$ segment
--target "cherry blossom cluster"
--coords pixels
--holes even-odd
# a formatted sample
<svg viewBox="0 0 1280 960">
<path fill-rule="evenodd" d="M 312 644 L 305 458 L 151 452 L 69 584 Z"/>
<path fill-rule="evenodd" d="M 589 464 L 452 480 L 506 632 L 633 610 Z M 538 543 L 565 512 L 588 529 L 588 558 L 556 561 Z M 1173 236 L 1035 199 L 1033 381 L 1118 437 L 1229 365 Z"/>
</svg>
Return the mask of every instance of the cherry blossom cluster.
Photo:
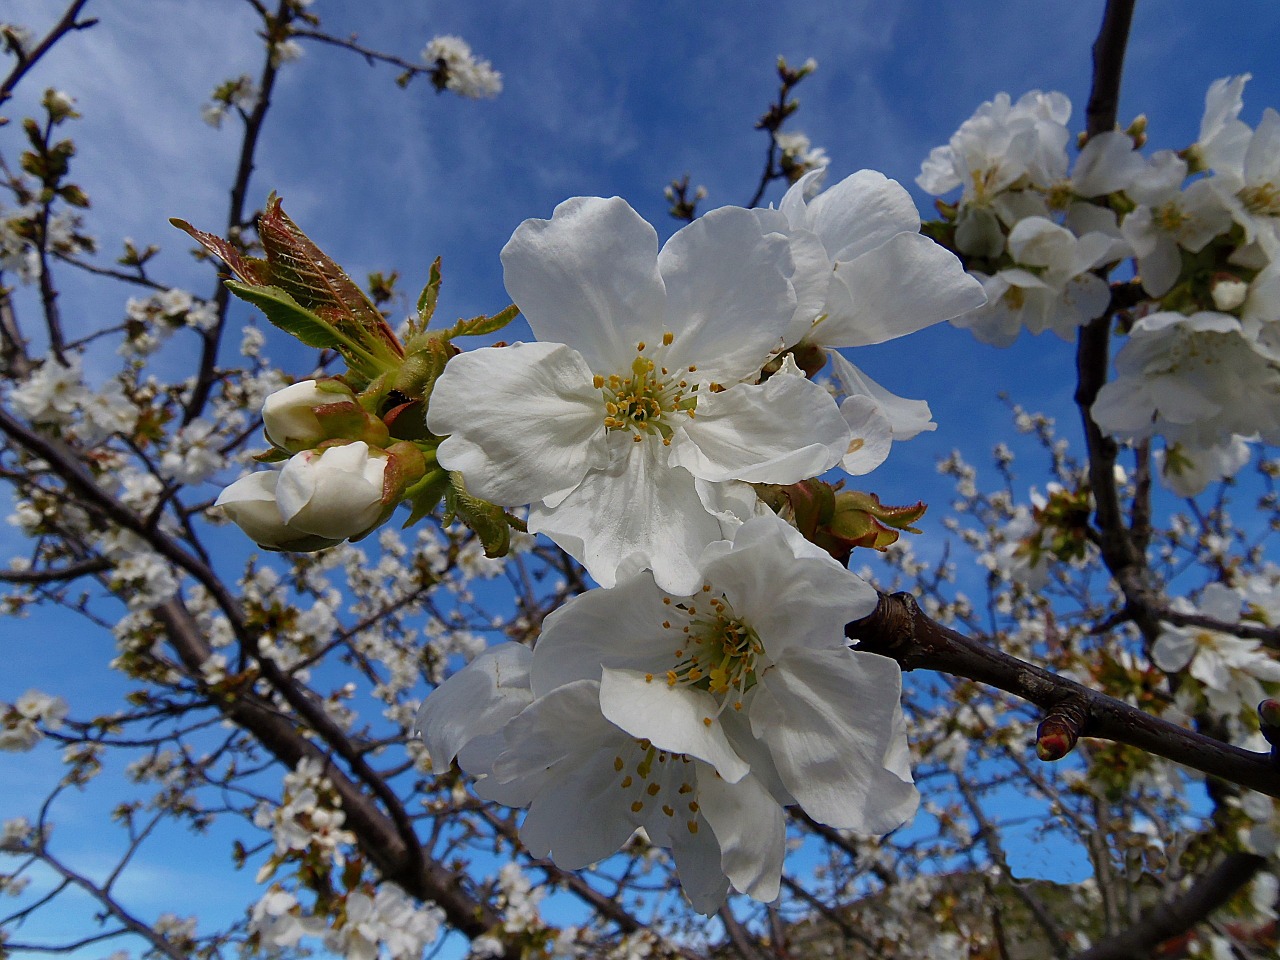
<svg viewBox="0 0 1280 960">
<path fill-rule="evenodd" d="M 461 38 L 453 35 L 441 35 L 431 39 L 422 51 L 422 59 L 438 71 L 433 79 L 439 90 L 447 89 L 469 99 L 495 98 L 502 90 L 502 74 L 494 69 L 489 61 L 475 56 L 469 44 Z"/>
<path fill-rule="evenodd" d="M 659 249 L 656 231 L 621 199 L 576 198 L 519 227 L 501 254 L 507 288 L 538 339 L 461 352 L 451 339 L 506 324 L 513 311 L 432 334 L 426 328 L 439 277 L 423 292 L 422 316 L 403 345 L 375 319 L 316 334 L 328 305 L 289 300 L 286 319 L 302 337 L 331 336 L 353 367 L 346 377 L 303 381 L 266 397 L 261 414 L 275 467 L 251 473 L 223 491 L 217 506 L 259 544 L 272 549 L 315 550 L 370 534 L 406 499 L 417 519 L 440 499 L 478 533 L 489 557 L 511 549 L 507 526 L 545 535 L 574 557 L 600 586 L 547 618 L 535 653 L 515 643 L 486 652 L 431 695 L 418 719 L 436 767 L 457 758 L 484 796 L 529 809 L 520 833 L 528 849 L 572 870 L 616 853 L 637 830 L 673 854 L 687 894 L 699 911 L 714 912 L 732 887 L 767 902 L 778 896 L 785 837 L 783 807 L 794 803 L 828 825 L 878 835 L 899 826 L 916 808 L 894 661 L 849 649 L 844 625 L 873 611 L 877 594 L 838 562 L 855 546 L 888 543 L 922 508 L 883 508 L 874 496 L 836 492 L 815 478 L 838 466 L 859 475 L 883 463 L 893 443 L 933 427 L 926 403 L 898 398 L 865 375 L 837 350 L 883 342 L 957 315 L 983 302 L 981 287 L 950 252 L 921 234 L 918 213 L 902 186 L 865 170 L 820 193 L 821 170 L 800 177 L 775 209 L 720 208 L 690 223 Z M 290 274 L 267 287 L 273 263 L 234 262 L 221 241 L 181 225 L 257 285 L 232 288 L 277 310 Z M 801 531 L 787 521 L 797 502 L 826 492 L 829 509 Z M 308 243 L 272 201 L 264 223 L 296 249 Z M 810 378 L 832 361 L 842 400 Z M 408 410 L 426 418 L 415 433 Z M 365 310 L 355 295 L 341 309 Z"/>
<path fill-rule="evenodd" d="M 1023 327 L 1037 334 L 1049 329 L 1065 339 L 1112 306 L 1107 274 L 1122 260 L 1133 258 L 1141 292 L 1128 340 L 1115 359 L 1116 378 L 1103 388 L 1092 413 L 1099 426 L 1119 439 L 1139 440 L 1158 435 L 1165 439 L 1161 476 L 1176 493 L 1195 494 L 1216 478 L 1232 475 L 1249 458 L 1245 439 L 1280 440 L 1280 405 L 1255 399 L 1280 394 L 1274 324 L 1280 320 L 1280 299 L 1273 262 L 1277 248 L 1280 116 L 1268 108 L 1256 132 L 1238 120 L 1246 75 L 1217 81 L 1209 89 L 1198 142 L 1183 151 L 1138 152 L 1146 139 L 1145 121 L 1090 138 L 1072 164 L 1068 155 L 1070 102 L 1063 94 L 1034 91 L 1013 102 L 1005 93 L 982 105 L 945 145 L 931 152 L 916 182 L 939 197 L 961 187 L 958 201 L 938 204 L 946 219 L 943 232 L 987 291 L 988 303 L 952 321 L 988 344 L 1009 346 Z"/>
<path fill-rule="evenodd" d="M 1116 377 L 1103 389 L 1092 411 L 1098 425 L 1121 440 L 1165 439 L 1161 476 L 1174 491 L 1191 496 L 1215 479 L 1233 474 L 1248 458 L 1247 438 L 1280 441 L 1280 356 L 1276 349 L 1280 299 L 1275 261 L 1280 245 L 1280 115 L 1269 108 L 1255 131 L 1239 119 L 1246 75 L 1217 80 L 1209 89 L 1198 141 L 1183 151 L 1138 152 L 1146 140 L 1146 121 L 1091 137 L 1072 163 L 1068 157 L 1070 102 L 1063 94 L 1034 91 L 1013 102 L 1004 94 L 982 105 L 945 145 L 931 152 L 916 182 L 939 197 L 962 187 L 958 201 L 938 204 L 946 219 L 942 231 L 989 294 L 987 304 L 952 321 L 991 345 L 1009 346 L 1024 327 L 1035 334 L 1050 329 L 1065 339 L 1113 305 L 1106 277 L 1122 260 L 1134 260 L 1138 294 L 1127 341 L 1115 359 Z"/>
<path fill-rule="evenodd" d="M 580 561 L 600 586 L 547 617 L 535 650 L 513 643 L 490 650 L 428 697 L 418 720 L 434 763 L 458 762 L 486 798 L 529 809 L 520 836 L 531 852 L 572 870 L 607 857 L 640 829 L 651 843 L 671 850 L 687 897 L 704 914 L 718 909 L 731 887 L 766 902 L 777 897 L 785 845 L 784 806 L 796 804 L 822 823 L 863 833 L 884 834 L 910 817 L 918 801 L 909 770 L 896 663 L 848 649 L 843 626 L 875 609 L 876 593 L 764 505 L 754 485 L 796 485 L 839 465 L 861 474 L 882 463 L 892 443 L 932 426 L 926 404 L 894 397 L 835 351 L 901 336 L 982 302 L 982 293 L 949 253 L 920 234 L 916 209 L 900 185 L 864 170 L 820 194 L 820 171 L 802 176 L 775 210 L 719 208 L 686 226 L 659 249 L 655 231 L 620 199 L 577 198 L 559 205 L 550 220 L 526 221 L 502 251 L 506 283 L 538 341 L 475 350 L 452 359 L 434 386 L 427 415 L 441 465 L 463 474 L 472 493 L 503 506 L 529 505 L 528 530 L 545 534 Z M 845 398 L 841 405 L 804 375 L 822 369 L 833 359 Z"/>
</svg>

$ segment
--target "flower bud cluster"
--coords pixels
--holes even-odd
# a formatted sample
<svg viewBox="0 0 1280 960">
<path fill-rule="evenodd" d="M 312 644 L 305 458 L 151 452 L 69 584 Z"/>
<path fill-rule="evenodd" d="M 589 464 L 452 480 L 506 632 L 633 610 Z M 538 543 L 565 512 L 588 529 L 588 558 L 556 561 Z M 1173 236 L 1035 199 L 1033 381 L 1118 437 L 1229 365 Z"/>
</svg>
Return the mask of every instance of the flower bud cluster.
<svg viewBox="0 0 1280 960">
<path fill-rule="evenodd" d="M 322 549 L 349 539 L 359 539 L 384 522 L 411 484 L 426 472 L 422 453 L 412 443 L 392 442 L 386 423 L 364 410 L 353 391 L 340 380 L 305 380 L 267 396 L 262 411 L 266 436 L 287 460 L 281 468 L 251 473 L 230 484 L 218 498 L 216 505 L 260 546 L 275 550 L 308 551 Z"/>
</svg>

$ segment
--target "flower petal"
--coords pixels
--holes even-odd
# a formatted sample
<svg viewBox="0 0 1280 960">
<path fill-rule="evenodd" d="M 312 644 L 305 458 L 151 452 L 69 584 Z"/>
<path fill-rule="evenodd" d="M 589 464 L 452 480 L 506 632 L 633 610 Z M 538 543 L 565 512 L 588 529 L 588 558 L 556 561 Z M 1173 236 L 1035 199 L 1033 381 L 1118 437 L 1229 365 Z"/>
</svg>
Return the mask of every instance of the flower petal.
<svg viewBox="0 0 1280 960">
<path fill-rule="evenodd" d="M 543 623 L 531 672 L 531 685 L 537 696 L 578 679 L 600 680 L 602 666 L 652 670 L 671 657 L 677 645 L 669 631 L 662 626 L 664 620 L 682 627 L 689 617 L 673 605 L 662 603 L 667 595 L 657 587 L 650 572 L 644 571 L 608 589 L 591 590 L 574 598 L 547 616 Z"/>
<path fill-rule="evenodd" d="M 853 260 L 883 244 L 899 233 L 918 233 L 920 225 L 919 214 L 908 192 L 897 182 L 876 171 L 864 169 L 856 172 L 818 195 L 808 203 L 808 225 L 822 240 L 832 261 L 846 261 Z"/>
<path fill-rule="evenodd" d="M 723 592 L 734 613 L 754 629 L 772 660 L 779 660 L 794 646 L 846 651 L 844 624 L 870 614 L 875 608 L 878 596 L 871 586 L 804 539 L 795 529 L 776 517 L 749 521 L 736 532 L 732 549 L 705 563 L 704 578 L 717 590 Z M 708 557 L 719 551 L 708 551 Z"/>
<path fill-rule="evenodd" d="M 636 738 L 649 740 L 660 749 L 687 755 L 710 763 L 727 783 L 737 783 L 750 771 L 747 763 L 738 756 L 718 721 L 716 700 L 710 693 L 692 688 L 669 686 L 664 677 L 635 670 L 622 670 L 605 667 L 600 685 L 600 708 L 606 718 Z"/>
<path fill-rule="evenodd" d="M 528 504 L 578 485 L 587 470 L 607 464 L 602 394 L 592 386 L 592 374 L 581 356 L 568 346 L 552 343 L 517 343 L 506 347 L 478 349 L 452 358 L 433 388 L 427 420 L 432 433 L 448 436 L 439 447 L 438 460 L 445 468 L 462 472 L 471 493 L 504 506 Z"/>
<path fill-rule="evenodd" d="M 613 586 L 624 563 L 639 564 L 635 569 L 651 568 L 658 585 L 674 594 L 689 595 L 702 583 L 694 562 L 707 544 L 721 537 L 720 521 L 703 507 L 690 473 L 679 467 L 669 467 L 659 459 L 664 448 L 656 441 L 634 443 L 621 436 L 626 451 L 606 469 L 592 471 L 554 511 L 537 504 L 531 506 L 528 524 L 530 531 L 544 533 L 582 563 L 600 586 Z"/>
<path fill-rule="evenodd" d="M 698 913 L 709 917 L 724 905 L 729 891 L 729 882 L 722 865 L 721 849 L 717 837 L 701 817 L 695 816 L 694 823 L 702 828 L 696 832 L 689 830 L 683 822 L 672 826 L 672 851 L 676 864 L 682 890 L 691 905 Z"/>
<path fill-rule="evenodd" d="M 708 481 L 736 480 L 787 484 L 818 475 L 838 463 L 849 443 L 849 428 L 828 393 L 812 381 L 796 376 L 775 376 L 761 384 L 740 384 L 699 399 L 696 416 L 685 421 L 673 440 L 669 463 L 684 467 L 695 476 Z"/>
<path fill-rule="evenodd" d="M 886 764 L 900 760 L 902 727 L 897 720 L 901 677 L 898 665 L 887 657 L 841 650 L 791 651 L 761 677 L 761 688 L 752 705 L 752 732 L 768 743 L 781 778 L 806 812 L 824 824 L 870 834 L 882 834 L 904 823 L 915 811 L 919 797 L 913 784 Z"/>
<path fill-rule="evenodd" d="M 902 233 L 857 259 L 837 264 L 836 276 L 846 286 L 850 298 L 846 309 L 819 324 L 810 340 L 834 347 L 874 344 L 905 335 L 982 305 L 987 300 L 979 282 L 965 273 L 959 260 L 949 251 L 920 234 Z"/>
<path fill-rule="evenodd" d="M 657 267 L 657 232 L 621 198 L 577 197 L 557 205 L 551 220 L 525 220 L 501 252 L 506 288 L 539 340 L 570 344 L 581 353 L 593 371 L 606 374 L 623 371 L 634 357 L 636 341 L 660 337 L 665 298 L 663 283 Z"/>
<path fill-rule="evenodd" d="M 749 775 L 737 784 L 730 784 L 717 777 L 702 775 L 698 782 L 698 800 L 701 811 L 714 833 L 720 848 L 720 867 L 736 889 L 762 902 L 771 902 L 777 898 L 785 853 L 785 823 L 783 811 L 756 777 Z"/>
<path fill-rule="evenodd" d="M 530 649 L 518 643 L 507 642 L 487 650 L 443 683 L 427 697 L 416 717 L 415 730 L 421 734 L 438 772 L 442 773 L 468 742 L 476 737 L 494 732 L 523 710 L 533 699 L 529 675 L 533 655 Z"/>
<path fill-rule="evenodd" d="M 796 309 L 796 300 L 789 277 L 794 267 L 785 235 L 768 233 L 751 210 L 727 207 L 710 211 L 672 236 L 657 258 L 667 293 L 665 329 L 675 335 L 663 363 L 674 371 L 695 364 L 700 378 L 732 384 L 756 373 L 778 345 Z"/>
<path fill-rule="evenodd" d="M 840 411 L 850 429 L 852 437 L 845 455 L 841 460 L 841 467 L 852 475 L 864 475 L 872 471 L 885 461 L 891 449 L 893 440 L 893 430 L 879 403 L 868 396 L 850 396 L 840 404 Z"/>
<path fill-rule="evenodd" d="M 922 400 L 913 400 L 897 396 L 872 379 L 837 351 L 829 351 L 833 371 L 847 396 L 868 396 L 877 402 L 881 412 L 888 421 L 895 441 L 912 439 L 922 432 L 936 430 L 928 403 Z"/>
</svg>

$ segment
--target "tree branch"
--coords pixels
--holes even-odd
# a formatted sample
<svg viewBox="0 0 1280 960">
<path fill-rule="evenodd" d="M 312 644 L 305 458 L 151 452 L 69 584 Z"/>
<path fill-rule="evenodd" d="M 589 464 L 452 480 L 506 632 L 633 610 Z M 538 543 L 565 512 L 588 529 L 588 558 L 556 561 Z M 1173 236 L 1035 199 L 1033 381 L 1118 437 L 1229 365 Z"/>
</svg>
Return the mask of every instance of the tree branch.
<svg viewBox="0 0 1280 960">
<path fill-rule="evenodd" d="M 909 593 L 881 594 L 876 610 L 868 617 L 846 625 L 846 636 L 858 642 L 857 649 L 894 658 L 904 670 L 929 669 L 965 678 L 998 688 L 1051 712 L 1069 702 L 1080 709 L 1078 736 L 1094 737 L 1132 746 L 1212 776 L 1280 798 L 1280 768 L 1271 762 L 1269 754 L 1251 752 L 1183 728 L 1143 712 L 1137 708 L 1021 660 L 942 625 L 925 615 Z"/>
<path fill-rule="evenodd" d="M 1252 854 L 1238 852 L 1227 855 L 1212 869 L 1199 878 L 1184 894 L 1161 903 L 1128 928 L 1076 956 L 1073 960 L 1130 960 L 1151 955 L 1154 948 L 1165 941 L 1190 929 L 1228 901 L 1266 865 L 1266 858 Z"/>
</svg>

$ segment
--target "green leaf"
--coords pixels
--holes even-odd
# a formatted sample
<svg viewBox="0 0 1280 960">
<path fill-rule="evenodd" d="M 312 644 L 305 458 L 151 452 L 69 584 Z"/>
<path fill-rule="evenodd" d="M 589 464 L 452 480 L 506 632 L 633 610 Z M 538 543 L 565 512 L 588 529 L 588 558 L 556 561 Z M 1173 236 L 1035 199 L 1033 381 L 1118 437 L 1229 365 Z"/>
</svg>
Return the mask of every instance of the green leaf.
<svg viewBox="0 0 1280 960">
<path fill-rule="evenodd" d="M 398 360 L 404 355 L 399 342 L 378 309 L 341 268 L 298 228 L 283 211 L 280 199 L 273 195 L 268 200 L 266 211 L 259 218 L 258 229 L 270 270 L 270 283 L 284 290 L 299 304 L 312 312 L 369 353 L 384 360 Z"/>
<path fill-rule="evenodd" d="M 171 224 L 187 233 L 205 249 L 225 262 L 236 277 L 246 284 L 257 286 L 269 284 L 268 264 L 264 260 L 246 257 L 229 241 L 215 235 L 196 229 L 187 221 L 177 218 L 169 218 Z"/>
<path fill-rule="evenodd" d="M 295 337 L 306 345 L 322 349 L 339 347 L 344 339 L 322 319 L 302 306 L 287 291 L 275 286 L 252 286 L 228 279 L 225 284 L 232 293 L 259 308 L 271 323 Z"/>
</svg>

